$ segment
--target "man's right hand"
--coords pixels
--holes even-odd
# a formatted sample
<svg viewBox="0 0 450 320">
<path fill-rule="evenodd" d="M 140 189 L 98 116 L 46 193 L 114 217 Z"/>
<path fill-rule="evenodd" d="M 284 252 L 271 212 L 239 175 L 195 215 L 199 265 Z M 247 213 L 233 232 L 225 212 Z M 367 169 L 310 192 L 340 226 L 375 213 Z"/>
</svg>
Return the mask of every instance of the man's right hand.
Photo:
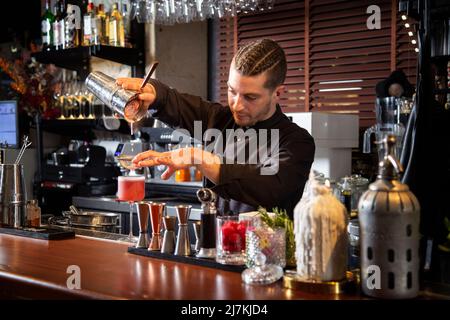
<svg viewBox="0 0 450 320">
<path fill-rule="evenodd" d="M 155 101 L 156 97 L 156 91 L 154 87 L 150 84 L 148 82 L 145 87 L 144 87 L 142 91 L 140 91 L 140 87 L 142 83 L 143 79 L 139 78 L 117 78 L 116 80 L 116 84 L 122 86 L 123 89 L 135 91 L 137 92 L 141 92 L 138 97 L 141 100 L 145 102 L 147 107 L 149 106 Z"/>
</svg>

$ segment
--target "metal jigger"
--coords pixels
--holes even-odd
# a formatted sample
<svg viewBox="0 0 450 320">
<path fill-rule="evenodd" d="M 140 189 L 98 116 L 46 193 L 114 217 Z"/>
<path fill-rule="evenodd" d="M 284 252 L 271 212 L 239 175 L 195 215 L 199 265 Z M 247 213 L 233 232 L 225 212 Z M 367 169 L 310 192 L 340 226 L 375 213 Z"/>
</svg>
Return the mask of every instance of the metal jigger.
<svg viewBox="0 0 450 320">
<path fill-rule="evenodd" d="M 166 253 L 173 254 L 175 249 L 175 231 L 176 217 L 174 216 L 164 216 L 163 219 L 164 228 L 165 228 L 163 239 L 162 243 L 161 250 L 162 253 Z"/>
<path fill-rule="evenodd" d="M 191 255 L 191 249 L 189 237 L 188 226 L 188 222 L 191 209 L 192 206 L 188 205 L 177 205 L 176 208 L 178 220 L 178 232 L 176 246 L 174 255 L 180 255 L 187 256 Z"/>
<path fill-rule="evenodd" d="M 137 210 L 139 229 L 139 235 L 138 240 L 135 247 L 138 248 L 147 248 L 149 244 L 148 237 L 148 232 L 149 210 L 149 203 L 144 201 L 137 203 Z"/>
<path fill-rule="evenodd" d="M 201 221 L 195 221 L 193 224 L 194 230 L 194 234 L 196 239 L 195 246 L 194 248 L 196 252 L 199 252 L 201 247 Z"/>
<path fill-rule="evenodd" d="M 161 242 L 160 231 L 163 214 L 165 207 L 165 203 L 150 202 L 148 205 L 150 209 L 150 218 L 152 229 L 152 236 L 148 250 L 151 251 L 157 251 L 161 250 Z"/>
</svg>

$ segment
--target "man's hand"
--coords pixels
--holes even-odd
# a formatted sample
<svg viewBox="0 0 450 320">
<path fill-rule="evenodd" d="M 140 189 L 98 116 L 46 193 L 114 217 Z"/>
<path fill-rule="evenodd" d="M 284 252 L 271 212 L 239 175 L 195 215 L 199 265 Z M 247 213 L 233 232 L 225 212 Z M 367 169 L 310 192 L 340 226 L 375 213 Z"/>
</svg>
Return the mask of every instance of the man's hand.
<svg viewBox="0 0 450 320">
<path fill-rule="evenodd" d="M 151 150 L 143 152 L 135 156 L 132 161 L 134 166 L 139 167 L 162 165 L 164 165 L 168 167 L 161 177 L 164 180 L 168 179 L 177 170 L 191 167 L 192 166 L 196 166 L 202 173 L 205 176 L 213 182 L 217 183 L 219 179 L 220 163 L 220 158 L 214 154 L 201 150 L 203 149 L 190 147 L 188 148 L 182 148 L 166 152 L 158 152 Z"/>
<path fill-rule="evenodd" d="M 146 107 L 150 106 L 154 102 L 156 98 L 156 91 L 152 84 L 147 83 L 145 87 L 140 91 L 140 87 L 142 83 L 143 79 L 139 78 L 116 78 L 116 84 L 122 86 L 123 89 L 139 92 L 141 92 L 138 97 L 141 100 L 146 104 Z"/>
</svg>

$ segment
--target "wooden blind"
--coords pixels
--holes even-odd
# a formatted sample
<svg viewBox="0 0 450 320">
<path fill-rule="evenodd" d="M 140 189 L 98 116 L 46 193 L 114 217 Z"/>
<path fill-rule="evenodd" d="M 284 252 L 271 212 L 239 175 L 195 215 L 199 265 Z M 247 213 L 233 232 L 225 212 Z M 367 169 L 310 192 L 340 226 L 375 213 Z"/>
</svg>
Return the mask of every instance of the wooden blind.
<svg viewBox="0 0 450 320">
<path fill-rule="evenodd" d="M 249 16 L 242 16 L 237 19 L 237 24 L 238 45 L 241 46 L 247 42 L 263 38 L 270 38 L 277 42 L 284 50 L 286 54 L 287 64 L 287 74 L 285 82 L 286 90 L 281 99 L 280 103 L 284 108 L 305 110 L 305 88 L 304 84 L 305 80 L 304 67 L 304 1 L 279 0 L 272 11 L 262 14 L 257 14 Z"/>
<path fill-rule="evenodd" d="M 416 63 L 417 55 L 397 12 L 398 8 L 397 0 L 306 0 L 302 1 L 276 0 L 274 11 L 243 16 L 218 22 L 218 56 L 217 67 L 220 75 L 215 86 L 220 92 L 220 101 L 226 105 L 228 68 L 236 48 L 249 41 L 265 37 L 270 38 L 280 43 L 286 53 L 288 65 L 288 72 L 286 82 L 286 91 L 281 100 L 281 104 L 285 112 L 302 111 L 320 111 L 358 114 L 360 118 L 360 127 L 366 127 L 373 124 L 374 118 L 375 87 L 378 82 L 388 77 L 393 69 L 402 69 L 408 76 L 411 83 L 415 85 Z M 381 10 L 381 29 L 368 30 L 366 22 L 369 16 L 366 12 L 369 5 L 378 5 Z"/>
<path fill-rule="evenodd" d="M 228 91 L 227 83 L 230 63 L 237 48 L 235 33 L 236 32 L 235 23 L 235 19 L 229 18 L 230 19 L 219 20 L 215 29 L 216 44 L 215 53 L 216 61 L 214 69 L 215 73 L 214 93 L 213 98 L 217 101 L 224 105 L 228 105 L 227 98 L 227 89 Z"/>
</svg>

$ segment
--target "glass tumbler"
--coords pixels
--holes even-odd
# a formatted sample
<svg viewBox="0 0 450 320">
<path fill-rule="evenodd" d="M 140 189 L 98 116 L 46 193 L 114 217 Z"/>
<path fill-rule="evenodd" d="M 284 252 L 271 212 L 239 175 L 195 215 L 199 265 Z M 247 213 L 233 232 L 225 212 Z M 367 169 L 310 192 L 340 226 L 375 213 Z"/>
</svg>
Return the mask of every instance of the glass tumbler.
<svg viewBox="0 0 450 320">
<path fill-rule="evenodd" d="M 240 265 L 245 265 L 245 258 L 246 232 L 247 222 L 243 221 L 239 222 L 238 216 L 218 216 L 216 223 L 216 248 L 217 252 L 216 257 L 216 261 L 221 264 Z"/>
</svg>

